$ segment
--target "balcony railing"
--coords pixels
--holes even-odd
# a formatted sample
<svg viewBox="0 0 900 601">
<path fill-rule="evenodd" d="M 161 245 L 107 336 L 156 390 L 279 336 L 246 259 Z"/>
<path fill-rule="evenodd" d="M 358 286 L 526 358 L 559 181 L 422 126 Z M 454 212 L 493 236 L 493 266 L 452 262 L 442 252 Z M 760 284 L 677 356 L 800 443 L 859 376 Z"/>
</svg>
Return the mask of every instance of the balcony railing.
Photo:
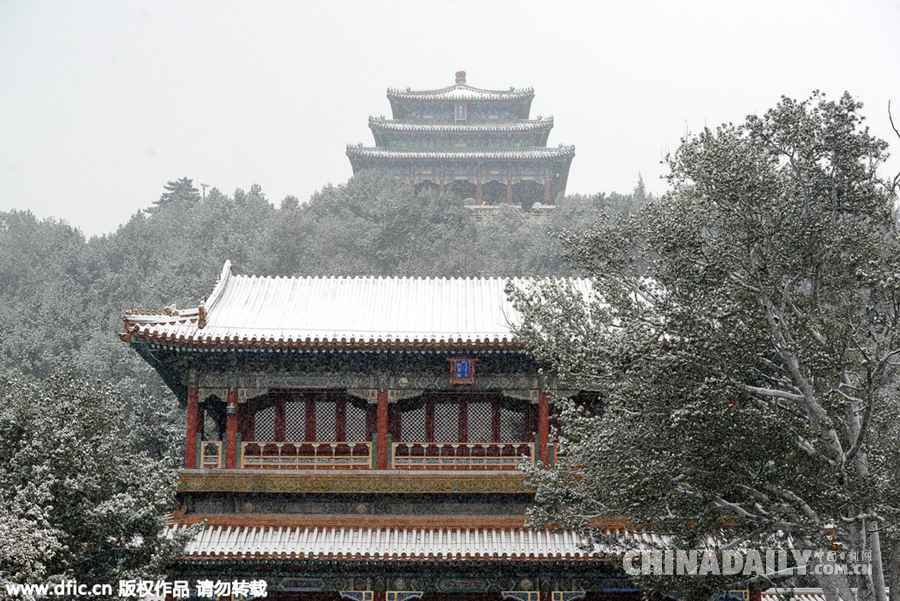
<svg viewBox="0 0 900 601">
<path fill-rule="evenodd" d="M 523 461 L 534 461 L 534 444 L 522 442 L 496 443 L 444 443 L 422 442 L 399 442 L 392 445 L 393 468 L 413 470 L 419 469 L 454 470 L 513 470 Z"/>
<path fill-rule="evenodd" d="M 241 443 L 241 468 L 278 469 L 370 469 L 372 465 L 372 444 L 367 442 L 285 442 L 256 441 Z"/>
<path fill-rule="evenodd" d="M 201 444 L 201 467 L 204 469 L 214 469 L 222 467 L 222 441 L 203 441 Z"/>
<path fill-rule="evenodd" d="M 522 461 L 534 462 L 536 450 L 535 443 L 521 442 L 489 443 L 485 442 L 461 443 L 411 442 L 392 443 L 388 469 L 411 470 L 515 470 Z M 368 442 L 336 442 L 332 441 L 300 442 L 252 441 L 241 443 L 239 468 L 281 470 L 319 469 L 324 470 L 346 469 L 361 470 L 374 468 L 373 444 Z M 200 446 L 200 468 L 205 469 L 219 469 L 224 467 L 224 441 L 201 441 Z M 556 455 L 555 445 L 551 449 L 552 458 Z"/>
</svg>

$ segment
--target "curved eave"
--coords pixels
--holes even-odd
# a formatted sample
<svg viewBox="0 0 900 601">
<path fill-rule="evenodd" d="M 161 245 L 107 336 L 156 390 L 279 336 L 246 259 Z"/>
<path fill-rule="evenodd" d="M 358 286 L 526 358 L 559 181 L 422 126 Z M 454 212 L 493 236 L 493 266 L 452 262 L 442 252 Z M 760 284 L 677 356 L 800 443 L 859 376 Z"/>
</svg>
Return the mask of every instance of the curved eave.
<svg viewBox="0 0 900 601">
<path fill-rule="evenodd" d="M 444 88 L 429 90 L 419 90 L 388 88 L 386 96 L 389 100 L 436 102 L 473 101 L 488 102 L 504 102 L 524 100 L 531 100 L 534 96 L 534 89 L 530 87 L 526 88 L 499 90 L 488 90 L 462 84 L 458 84 Z"/>
<path fill-rule="evenodd" d="M 451 124 L 415 124 L 375 118 L 370 118 L 369 126 L 377 147 L 390 148 L 394 143 L 405 144 L 418 139 L 443 139 L 448 144 L 455 140 L 478 140 L 489 138 L 496 140 L 508 140 L 510 144 L 517 144 L 521 147 L 545 147 L 553 126 L 553 118 L 496 124 L 459 125 Z"/>
<path fill-rule="evenodd" d="M 488 105 L 493 110 L 502 109 L 520 119 L 528 119 L 534 94 L 531 89 L 514 93 L 470 94 L 431 93 L 421 94 L 410 92 L 400 92 L 387 95 L 394 119 L 403 119 L 417 112 L 416 108 L 425 105 L 433 107 L 449 107 L 461 103 L 469 105 Z"/>
<path fill-rule="evenodd" d="M 483 554 L 457 555 L 443 554 L 420 556 L 394 555 L 323 554 L 319 555 L 307 554 L 300 552 L 264 553 L 228 553 L 196 555 L 182 555 L 179 559 L 179 563 L 216 566 L 233 562 L 239 566 L 246 566 L 248 562 L 260 562 L 263 566 L 270 563 L 281 564 L 352 566 L 402 566 L 412 564 L 418 564 L 454 566 L 487 563 L 517 563 L 540 564 L 550 566 L 574 563 L 607 564 L 621 562 L 621 557 L 610 554 L 594 554 L 590 556 L 529 556 L 504 554 L 500 555 Z"/>
<path fill-rule="evenodd" d="M 182 350 L 215 351 L 232 350 L 259 351 L 466 351 L 512 351 L 521 352 L 525 350 L 525 345 L 515 340 L 507 339 L 493 339 L 417 340 L 401 339 L 395 340 L 373 339 L 296 339 L 290 340 L 229 337 L 199 338 L 153 334 L 132 331 L 122 334 L 123 339 L 132 344 L 139 343 L 151 344 L 161 347 Z"/>
<path fill-rule="evenodd" d="M 471 134 L 494 133 L 510 133 L 550 131 L 554 124 L 553 117 L 500 124 L 469 124 L 465 125 L 451 124 L 425 124 L 409 123 L 374 117 L 369 117 L 369 127 L 374 132 L 384 132 L 402 134 Z"/>
<path fill-rule="evenodd" d="M 182 532 L 194 535 L 183 549 L 182 558 L 209 561 L 236 559 L 267 560 L 381 562 L 451 562 L 456 563 L 504 561 L 551 562 L 593 562 L 613 559 L 620 556 L 625 542 L 665 544 L 668 537 L 646 532 L 619 530 L 605 530 L 587 537 L 574 531 L 551 528 L 452 526 L 426 525 L 422 527 L 397 526 L 385 528 L 372 526 L 320 528 L 310 525 L 292 527 L 252 525 L 241 526 L 210 525 L 199 533 L 192 532 L 189 525 L 172 524 L 165 533 L 172 537 Z"/>
<path fill-rule="evenodd" d="M 490 160 L 513 161 L 556 160 L 570 160 L 574 157 L 575 151 L 574 146 L 562 146 L 555 148 L 545 148 L 515 151 L 477 152 L 412 152 L 383 150 L 378 148 L 355 146 L 350 145 L 346 152 L 352 163 L 353 159 L 380 161 L 408 161 L 412 160 L 429 161 L 467 161 Z"/>
</svg>

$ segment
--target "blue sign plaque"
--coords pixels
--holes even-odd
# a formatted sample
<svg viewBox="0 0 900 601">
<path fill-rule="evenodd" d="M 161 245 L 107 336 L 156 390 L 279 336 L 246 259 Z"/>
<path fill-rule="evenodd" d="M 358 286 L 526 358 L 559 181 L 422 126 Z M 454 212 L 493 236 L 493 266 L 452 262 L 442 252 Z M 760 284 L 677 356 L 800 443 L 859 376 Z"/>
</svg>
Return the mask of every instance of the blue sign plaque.
<svg viewBox="0 0 900 601">
<path fill-rule="evenodd" d="M 474 360 L 466 357 L 450 358 L 450 384 L 470 384 L 474 383 L 475 371 Z"/>
</svg>

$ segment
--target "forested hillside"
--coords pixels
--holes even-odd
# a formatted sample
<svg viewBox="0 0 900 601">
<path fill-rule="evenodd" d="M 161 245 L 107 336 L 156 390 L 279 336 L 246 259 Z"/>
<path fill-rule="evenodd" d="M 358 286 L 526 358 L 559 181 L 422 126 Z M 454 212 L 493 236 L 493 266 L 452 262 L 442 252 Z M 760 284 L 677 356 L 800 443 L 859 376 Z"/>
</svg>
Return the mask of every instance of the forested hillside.
<svg viewBox="0 0 900 601">
<path fill-rule="evenodd" d="M 467 276 L 565 274 L 557 234 L 566 229 L 583 229 L 606 211 L 627 212 L 646 200 L 642 182 L 628 195 L 571 196 L 548 216 L 538 218 L 516 211 L 502 210 L 479 216 L 455 197 L 416 194 L 407 186 L 364 173 L 339 186 L 327 186 L 302 205 L 295 197 L 286 197 L 277 208 L 257 185 L 226 195 L 213 187 L 203 199 L 187 177 L 168 183 L 158 199 L 112 234 L 89 239 L 70 225 L 51 219 L 39 220 L 27 212 L 0 213 L 0 359 L 3 369 L 43 377 L 60 368 L 74 368 L 90 378 L 100 378 L 125 393 L 144 385 L 153 395 L 167 395 L 156 376 L 117 338 L 122 310 L 136 306 L 194 305 L 209 292 L 225 259 L 230 259 L 239 273 L 265 274 Z"/>
</svg>

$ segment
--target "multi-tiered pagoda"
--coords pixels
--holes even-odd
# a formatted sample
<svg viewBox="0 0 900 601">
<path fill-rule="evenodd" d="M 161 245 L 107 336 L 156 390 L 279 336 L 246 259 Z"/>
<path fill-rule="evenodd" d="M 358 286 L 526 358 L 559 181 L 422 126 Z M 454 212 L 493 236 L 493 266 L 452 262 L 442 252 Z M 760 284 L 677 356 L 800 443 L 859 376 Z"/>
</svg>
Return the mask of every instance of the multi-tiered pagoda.
<svg viewBox="0 0 900 601">
<path fill-rule="evenodd" d="M 453 85 L 436 90 L 387 89 L 393 118 L 370 117 L 369 122 L 375 141 L 375 147 L 349 146 L 347 151 L 354 173 L 368 169 L 408 179 L 414 183 L 417 191 L 445 189 L 479 205 L 510 204 L 530 208 L 536 205 L 554 205 L 565 193 L 569 169 L 574 153 L 574 146 L 547 147 L 547 140 L 553 125 L 553 117 L 530 119 L 531 103 L 534 97 L 533 88 L 498 90 L 482 89 L 467 85 L 465 71 L 458 71 Z"/>
</svg>

